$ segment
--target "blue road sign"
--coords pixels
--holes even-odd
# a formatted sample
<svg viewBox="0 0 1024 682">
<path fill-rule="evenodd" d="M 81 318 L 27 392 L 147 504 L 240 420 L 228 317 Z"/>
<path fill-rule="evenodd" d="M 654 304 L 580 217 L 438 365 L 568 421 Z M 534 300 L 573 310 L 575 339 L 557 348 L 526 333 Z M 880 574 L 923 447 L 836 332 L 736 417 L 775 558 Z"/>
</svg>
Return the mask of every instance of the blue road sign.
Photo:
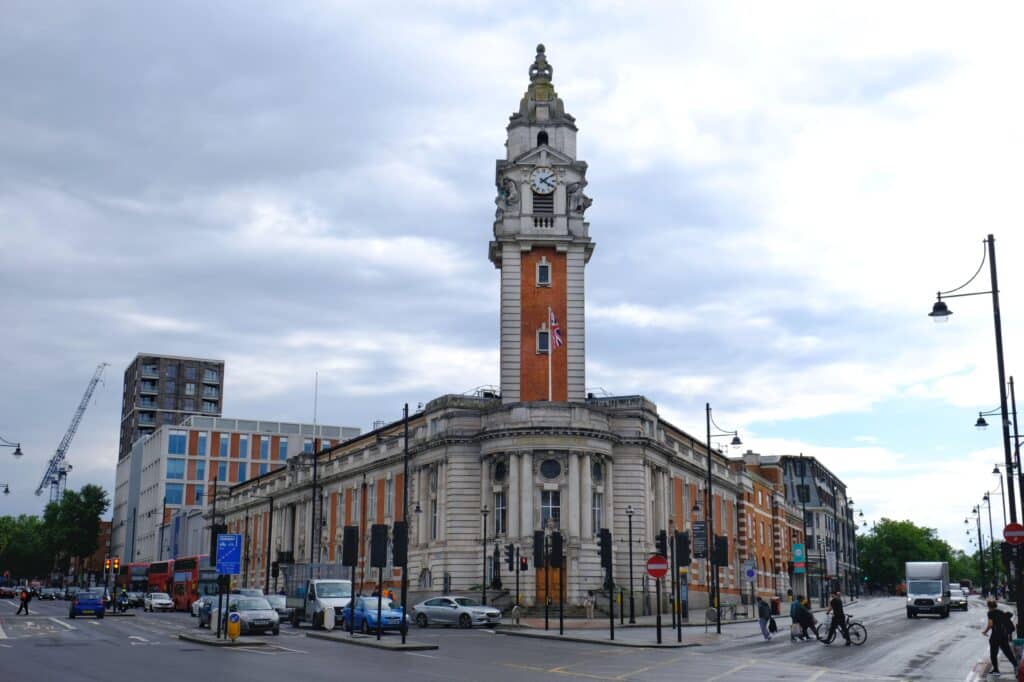
<svg viewBox="0 0 1024 682">
<path fill-rule="evenodd" d="M 241 558 L 242 536 L 239 534 L 218 534 L 217 539 L 217 547 L 216 566 L 218 575 L 232 575 L 241 573 Z"/>
</svg>

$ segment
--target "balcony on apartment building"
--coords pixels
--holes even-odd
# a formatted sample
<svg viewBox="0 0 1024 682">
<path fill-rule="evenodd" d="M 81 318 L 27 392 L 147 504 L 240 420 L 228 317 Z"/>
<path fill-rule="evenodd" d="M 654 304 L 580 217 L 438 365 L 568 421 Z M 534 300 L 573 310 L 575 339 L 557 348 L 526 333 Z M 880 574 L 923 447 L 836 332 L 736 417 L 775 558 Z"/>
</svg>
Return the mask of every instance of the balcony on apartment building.
<svg viewBox="0 0 1024 682">
<path fill-rule="evenodd" d="M 157 402 L 154 398 L 146 397 L 141 397 L 137 407 L 140 409 L 157 409 Z"/>
<path fill-rule="evenodd" d="M 157 382 L 153 381 L 141 381 L 140 384 L 140 393 L 149 393 L 154 394 L 158 393 L 158 386 Z"/>
<path fill-rule="evenodd" d="M 141 376 L 145 378 L 159 378 L 159 367 L 156 365 L 143 365 L 141 371 Z"/>
<path fill-rule="evenodd" d="M 219 384 L 220 380 L 220 376 L 218 371 L 207 369 L 203 371 L 203 378 L 202 380 L 204 384 Z"/>
<path fill-rule="evenodd" d="M 219 398 L 219 388 L 212 386 L 203 386 L 202 395 L 203 398 L 210 398 L 215 399 Z"/>
</svg>

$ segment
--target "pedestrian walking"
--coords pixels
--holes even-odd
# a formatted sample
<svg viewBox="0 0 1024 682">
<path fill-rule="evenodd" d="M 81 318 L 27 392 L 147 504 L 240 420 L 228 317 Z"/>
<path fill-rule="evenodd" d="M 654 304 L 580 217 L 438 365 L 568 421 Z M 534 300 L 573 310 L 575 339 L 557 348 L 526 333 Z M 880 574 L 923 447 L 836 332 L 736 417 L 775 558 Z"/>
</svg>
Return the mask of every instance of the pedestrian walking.
<svg viewBox="0 0 1024 682">
<path fill-rule="evenodd" d="M 24 615 L 29 615 L 28 604 L 31 598 L 31 595 L 27 589 L 23 587 L 20 593 L 20 605 L 15 615 L 20 615 L 24 609 Z"/>
<path fill-rule="evenodd" d="M 758 596 L 757 599 L 757 604 L 758 620 L 762 635 L 766 641 L 772 639 L 768 629 L 768 623 L 771 617 L 771 610 L 768 604 L 764 601 L 762 597 Z"/>
<path fill-rule="evenodd" d="M 585 610 L 587 619 L 594 619 L 594 598 L 592 592 L 588 591 L 584 601 Z"/>
<path fill-rule="evenodd" d="M 796 606 L 796 613 L 795 622 L 799 624 L 800 630 L 799 637 L 803 640 L 811 640 L 808 631 L 813 631 L 816 640 L 819 636 L 817 623 L 809 607 L 809 603 L 805 596 L 800 595 L 794 602 Z"/>
<path fill-rule="evenodd" d="M 1011 664 L 1012 668 L 1016 672 L 1018 663 L 1010 646 L 1010 640 L 1014 635 L 1014 629 L 1011 615 L 1007 612 L 998 609 L 996 599 L 988 599 L 987 604 L 988 608 L 986 628 L 982 631 L 982 636 L 989 636 L 990 657 L 993 674 L 999 674 L 998 663 L 998 654 L 1001 650 Z"/>
<path fill-rule="evenodd" d="M 845 646 L 851 646 L 842 599 L 841 591 L 837 589 L 832 592 L 832 598 L 827 613 L 832 615 L 829 628 L 827 639 L 832 640 L 837 629 L 839 630 L 845 641 Z"/>
</svg>

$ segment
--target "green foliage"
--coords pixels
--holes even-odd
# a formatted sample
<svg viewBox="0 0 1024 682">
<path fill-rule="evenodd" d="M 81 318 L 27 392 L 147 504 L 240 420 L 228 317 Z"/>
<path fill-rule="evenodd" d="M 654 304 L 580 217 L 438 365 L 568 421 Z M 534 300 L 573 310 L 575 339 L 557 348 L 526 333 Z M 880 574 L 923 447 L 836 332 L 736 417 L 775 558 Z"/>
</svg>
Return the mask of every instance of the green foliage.
<svg viewBox="0 0 1024 682">
<path fill-rule="evenodd" d="M 10 571 L 12 577 L 22 579 L 45 576 L 55 569 L 65 571 L 71 557 L 87 557 L 97 550 L 101 517 L 111 505 L 106 492 L 100 486 L 86 485 L 79 491 L 66 491 L 59 502 L 52 502 L 47 505 L 41 518 L 36 516 L 0 517 L 0 571 Z"/>
<path fill-rule="evenodd" d="M 970 562 L 963 558 L 963 552 L 956 552 L 944 541 L 937 536 L 936 530 L 918 526 L 909 521 L 898 521 L 884 518 L 868 533 L 857 537 L 858 555 L 862 570 L 872 584 L 894 586 L 904 581 L 905 562 L 910 561 L 950 561 L 951 578 L 970 577 L 970 575 L 959 575 L 954 568 L 959 560 L 959 570 L 967 571 L 965 564 Z"/>
</svg>

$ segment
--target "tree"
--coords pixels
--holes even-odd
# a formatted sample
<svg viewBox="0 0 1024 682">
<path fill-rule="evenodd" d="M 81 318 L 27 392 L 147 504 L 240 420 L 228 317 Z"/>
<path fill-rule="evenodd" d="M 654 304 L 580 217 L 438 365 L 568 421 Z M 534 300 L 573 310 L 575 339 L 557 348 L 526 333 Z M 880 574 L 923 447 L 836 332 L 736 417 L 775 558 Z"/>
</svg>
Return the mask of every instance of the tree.
<svg viewBox="0 0 1024 682">
<path fill-rule="evenodd" d="M 110 503 L 106 492 L 99 486 L 88 484 L 79 491 L 66 491 L 59 501 L 49 503 L 43 513 L 49 541 L 55 550 L 57 565 L 63 571 L 66 567 L 70 558 L 85 558 L 97 551 L 101 516 L 108 508 Z"/>
<path fill-rule="evenodd" d="M 884 518 L 868 533 L 857 537 L 860 564 L 866 579 L 869 583 L 892 587 L 904 581 L 905 562 L 910 561 L 953 561 L 955 556 L 951 547 L 937 536 L 937 530 L 918 526 L 909 521 L 897 521 Z M 957 559 L 961 559 L 964 555 L 960 552 Z"/>
</svg>

